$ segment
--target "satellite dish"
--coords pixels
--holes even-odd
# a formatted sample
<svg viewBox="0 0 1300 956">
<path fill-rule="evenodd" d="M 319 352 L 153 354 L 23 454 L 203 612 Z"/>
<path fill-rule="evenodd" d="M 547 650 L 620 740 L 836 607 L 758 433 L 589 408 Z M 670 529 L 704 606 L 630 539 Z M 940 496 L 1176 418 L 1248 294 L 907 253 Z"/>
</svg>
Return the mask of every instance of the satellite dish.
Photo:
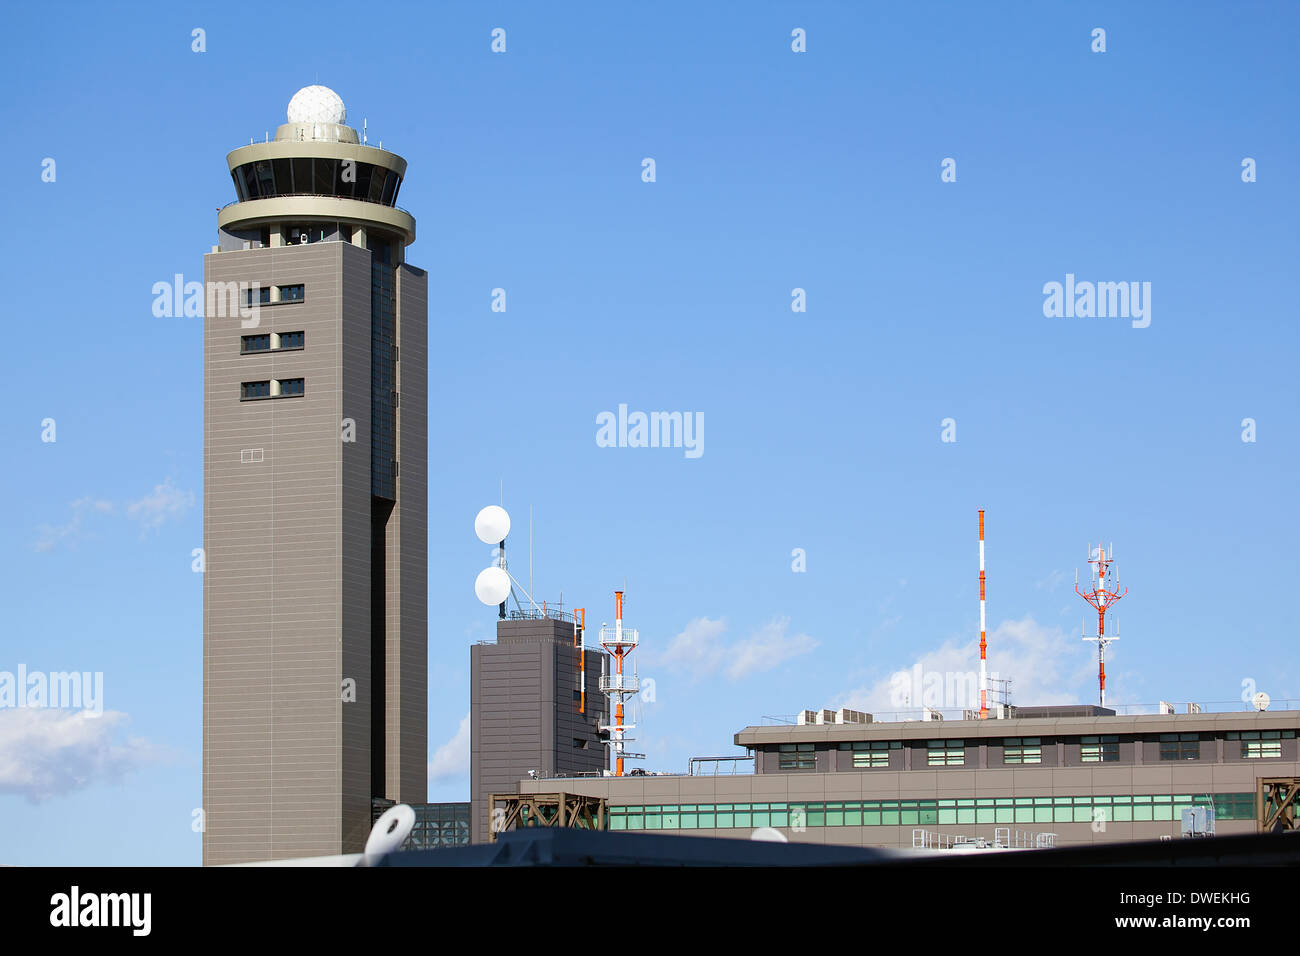
<svg viewBox="0 0 1300 956">
<path fill-rule="evenodd" d="M 510 517 L 503 507 L 490 505 L 484 508 L 477 514 L 474 525 L 476 534 L 482 542 L 490 544 L 497 544 L 506 539 L 511 526 Z"/>
<path fill-rule="evenodd" d="M 751 841 L 764 842 L 784 843 L 788 842 L 786 837 L 777 829 L 770 827 L 759 827 L 753 831 L 750 837 Z"/>
<path fill-rule="evenodd" d="M 373 865 L 389 853 L 397 851 L 412 830 L 416 820 L 415 812 L 408 804 L 398 804 L 385 811 L 374 825 L 364 847 L 364 861 L 367 866 Z"/>
<path fill-rule="evenodd" d="M 1256 710 L 1262 712 L 1267 710 L 1272 700 L 1267 693 L 1261 691 L 1255 694 L 1252 699 L 1252 703 Z"/>
<path fill-rule="evenodd" d="M 510 593 L 510 580 L 508 574 L 502 569 L 498 567 L 489 567 L 480 572 L 475 581 L 475 593 L 481 602 L 490 606 L 500 605 Z"/>
</svg>

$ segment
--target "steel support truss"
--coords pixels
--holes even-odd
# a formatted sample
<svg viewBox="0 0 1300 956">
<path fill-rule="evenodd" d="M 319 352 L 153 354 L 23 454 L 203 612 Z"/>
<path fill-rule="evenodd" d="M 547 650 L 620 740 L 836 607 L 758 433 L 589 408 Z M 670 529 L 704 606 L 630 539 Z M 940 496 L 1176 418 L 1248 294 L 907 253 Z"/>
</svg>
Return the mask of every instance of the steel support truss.
<svg viewBox="0 0 1300 956">
<path fill-rule="evenodd" d="M 1300 829 L 1297 825 L 1297 812 L 1300 807 L 1300 777 L 1281 778 L 1257 778 L 1256 799 L 1256 812 L 1257 828 L 1259 832 L 1292 832 Z"/>
<path fill-rule="evenodd" d="M 525 827 L 566 827 L 580 829 L 604 830 L 606 825 L 606 801 L 602 798 L 566 792 L 527 794 L 492 794 L 489 798 L 490 824 L 490 841 L 495 842 L 500 831 Z"/>
</svg>

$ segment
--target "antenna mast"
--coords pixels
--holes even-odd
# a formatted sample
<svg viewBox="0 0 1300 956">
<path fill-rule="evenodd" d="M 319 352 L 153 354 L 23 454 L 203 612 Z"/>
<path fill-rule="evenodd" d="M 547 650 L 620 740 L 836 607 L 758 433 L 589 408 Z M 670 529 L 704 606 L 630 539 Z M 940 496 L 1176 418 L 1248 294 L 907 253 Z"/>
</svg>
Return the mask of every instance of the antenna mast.
<svg viewBox="0 0 1300 956">
<path fill-rule="evenodd" d="M 1089 564 L 1097 566 L 1090 570 L 1090 592 L 1079 591 L 1077 569 L 1075 591 L 1098 612 L 1098 626 L 1096 635 L 1083 635 L 1083 641 L 1097 641 L 1099 652 L 1099 698 L 1101 707 L 1105 707 L 1105 649 L 1108 644 L 1119 639 L 1118 634 L 1108 636 L 1105 631 L 1106 613 L 1127 594 L 1127 588 L 1120 592 L 1116 572 L 1111 569 L 1113 561 L 1113 543 L 1110 551 L 1111 557 L 1107 557 L 1107 550 L 1099 543 L 1096 559 L 1092 557 L 1092 550 L 1089 544 Z"/>
<path fill-rule="evenodd" d="M 624 700 L 639 693 L 639 677 L 624 673 L 624 660 L 638 645 L 637 629 L 623 628 L 623 591 L 618 589 L 615 593 L 616 601 L 616 617 L 614 629 L 602 624 L 600 635 L 600 643 L 614 660 L 614 673 L 601 675 L 600 690 L 608 695 L 613 705 L 614 722 L 610 725 L 602 725 L 601 729 L 609 732 L 610 747 L 615 756 L 615 776 L 624 776 L 624 759 L 644 759 L 644 754 L 625 752 L 625 744 L 633 739 L 625 736 L 626 730 L 634 729 L 635 725 L 624 723 Z"/>
<path fill-rule="evenodd" d="M 980 563 L 979 576 L 980 604 L 980 672 L 979 676 L 980 698 L 980 720 L 988 719 L 987 697 L 988 687 L 986 667 L 986 646 L 985 564 L 984 523 L 984 512 L 982 508 L 979 512 L 979 559 Z"/>
</svg>

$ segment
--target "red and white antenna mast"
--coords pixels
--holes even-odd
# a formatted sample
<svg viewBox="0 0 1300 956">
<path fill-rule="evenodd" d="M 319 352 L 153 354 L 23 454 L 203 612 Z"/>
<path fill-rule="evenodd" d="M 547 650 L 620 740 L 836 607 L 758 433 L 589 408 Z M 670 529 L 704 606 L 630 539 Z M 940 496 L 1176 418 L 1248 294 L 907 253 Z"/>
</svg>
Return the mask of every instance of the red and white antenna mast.
<svg viewBox="0 0 1300 956">
<path fill-rule="evenodd" d="M 1099 543 L 1096 559 L 1092 557 L 1092 550 L 1089 544 L 1089 565 L 1095 565 L 1090 572 L 1090 592 L 1079 591 L 1077 569 L 1075 591 L 1098 612 L 1098 626 L 1096 635 L 1083 635 L 1083 641 L 1097 641 L 1099 652 L 1099 698 L 1101 707 L 1105 707 L 1105 649 L 1108 644 L 1119 639 L 1117 626 L 1115 635 L 1107 635 L 1105 628 L 1107 612 L 1127 594 L 1127 588 L 1120 592 L 1118 582 L 1117 573 L 1110 568 L 1113 562 L 1113 543 L 1110 551 L 1111 557 L 1107 557 L 1107 550 Z"/>
<path fill-rule="evenodd" d="M 637 630 L 623 627 L 623 591 L 616 591 L 616 617 L 614 629 L 602 624 L 600 635 L 600 643 L 614 660 L 614 673 L 602 675 L 600 679 L 600 689 L 611 699 L 614 722 L 609 725 L 602 725 L 600 729 L 608 732 L 611 749 L 615 756 L 615 776 L 624 776 L 624 759 L 642 759 L 644 755 L 625 751 L 625 744 L 633 740 L 625 735 L 626 730 L 634 729 L 635 725 L 624 723 L 625 710 L 624 700 L 639 693 L 639 677 L 625 674 L 625 658 L 636 649 L 638 642 Z"/>
<path fill-rule="evenodd" d="M 979 512 L 979 559 L 980 563 L 979 576 L 980 604 L 980 671 L 979 678 L 980 700 L 980 719 L 988 719 L 987 696 L 988 688 L 986 666 L 986 650 L 987 646 L 986 633 L 985 576 L 984 512 L 983 508 Z"/>
</svg>

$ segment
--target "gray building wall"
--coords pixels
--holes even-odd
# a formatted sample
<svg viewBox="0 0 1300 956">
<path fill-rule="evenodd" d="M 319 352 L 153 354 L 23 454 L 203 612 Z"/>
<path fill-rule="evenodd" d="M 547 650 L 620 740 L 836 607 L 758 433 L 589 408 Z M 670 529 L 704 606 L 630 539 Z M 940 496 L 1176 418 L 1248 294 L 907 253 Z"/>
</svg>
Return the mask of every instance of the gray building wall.
<svg viewBox="0 0 1300 956">
<path fill-rule="evenodd" d="M 603 652 L 587 650 L 587 714 L 579 713 L 580 702 L 574 696 L 579 686 L 579 650 L 573 647 L 573 623 L 546 618 L 498 621 L 496 644 L 479 644 L 471 647 L 471 791 L 472 837 L 475 842 L 488 842 L 489 830 L 487 798 L 493 793 L 515 793 L 519 782 L 531 770 L 543 776 L 599 773 L 607 767 L 606 749 L 598 734 L 598 725 L 603 721 L 607 702 L 597 689 Z M 587 746 L 574 746 L 580 740 Z"/>
<path fill-rule="evenodd" d="M 398 318 L 404 348 L 399 365 L 404 404 L 398 508 L 389 524 L 387 675 L 371 675 L 371 273 L 369 252 L 345 242 L 324 242 L 209 254 L 205 259 L 206 281 L 305 285 L 304 301 L 261 306 L 258 327 L 244 328 L 238 315 L 205 318 L 204 611 L 204 864 L 218 864 L 360 851 L 369 830 L 372 795 L 423 803 L 426 771 L 425 687 L 426 380 L 424 275 L 404 268 Z M 248 333 L 304 331 L 304 350 L 240 355 L 241 336 Z M 240 382 L 299 377 L 305 380 L 304 396 L 240 401 Z M 386 718 L 390 782 L 385 794 L 372 794 L 371 721 Z M 386 679 L 385 716 L 372 714 L 376 679 Z M 355 420 L 356 442 L 341 441 L 341 422 Z M 356 702 L 343 702 L 343 680 L 355 680 Z M 260 449 L 260 461 L 243 461 L 241 451 Z"/>
<path fill-rule="evenodd" d="M 397 409 L 398 497 L 388 522 L 386 586 L 388 596 L 386 610 L 386 764 L 384 796 L 397 802 L 420 804 L 427 800 L 427 686 L 427 588 L 428 390 L 427 273 L 405 264 L 396 269 L 398 380 L 399 399 Z"/>
</svg>

